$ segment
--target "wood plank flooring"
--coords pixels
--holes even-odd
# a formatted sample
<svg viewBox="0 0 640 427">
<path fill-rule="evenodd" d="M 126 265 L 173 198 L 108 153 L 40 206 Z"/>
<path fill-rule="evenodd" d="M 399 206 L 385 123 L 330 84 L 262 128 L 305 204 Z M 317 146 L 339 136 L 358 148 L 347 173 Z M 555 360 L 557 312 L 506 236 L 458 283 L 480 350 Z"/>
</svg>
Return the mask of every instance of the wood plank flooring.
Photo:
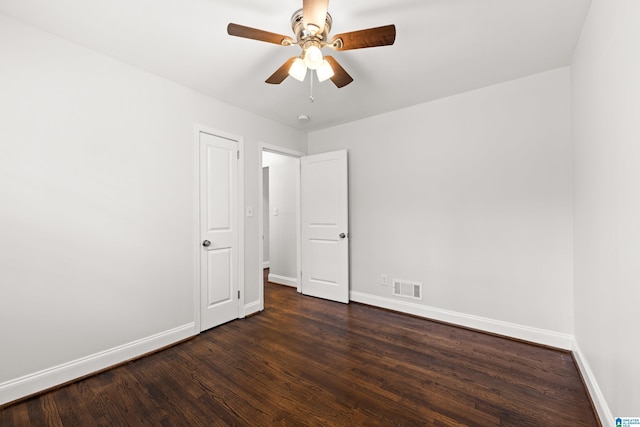
<svg viewBox="0 0 640 427">
<path fill-rule="evenodd" d="M 430 426 L 599 426 L 571 354 L 437 323 L 354 303 L 347 305 L 301 296 L 292 288 L 267 283 L 265 287 L 265 312 L 220 326 L 178 345 L 58 389 L 4 408 L 0 412 L 0 426 Z"/>
</svg>

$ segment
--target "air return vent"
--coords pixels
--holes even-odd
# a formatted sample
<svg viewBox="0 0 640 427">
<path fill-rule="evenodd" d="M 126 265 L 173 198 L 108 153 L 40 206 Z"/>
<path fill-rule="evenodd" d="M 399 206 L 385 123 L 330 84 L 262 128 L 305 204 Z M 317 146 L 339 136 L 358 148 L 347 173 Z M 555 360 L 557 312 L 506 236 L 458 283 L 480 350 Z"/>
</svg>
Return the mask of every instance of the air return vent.
<svg viewBox="0 0 640 427">
<path fill-rule="evenodd" d="M 393 279 L 393 294 L 397 296 L 421 300 L 422 298 L 422 283 L 404 280 L 397 279 Z"/>
</svg>

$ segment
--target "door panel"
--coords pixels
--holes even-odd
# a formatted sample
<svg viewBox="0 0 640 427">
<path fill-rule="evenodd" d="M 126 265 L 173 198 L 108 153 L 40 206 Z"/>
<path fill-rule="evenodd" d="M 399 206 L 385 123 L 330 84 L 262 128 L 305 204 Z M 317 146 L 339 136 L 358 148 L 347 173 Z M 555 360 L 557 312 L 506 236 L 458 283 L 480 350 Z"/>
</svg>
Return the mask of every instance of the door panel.
<svg viewBox="0 0 640 427">
<path fill-rule="evenodd" d="M 333 267 L 338 265 L 338 256 L 339 252 L 338 243 L 334 241 L 319 240 L 309 239 L 309 257 L 310 263 L 309 274 L 310 280 L 334 286 L 338 286 L 338 280 L 337 269 Z"/>
<path fill-rule="evenodd" d="M 337 180 L 338 176 L 338 164 L 337 160 L 329 159 L 330 160 L 312 161 L 308 163 L 308 175 L 307 186 L 304 191 L 308 191 L 315 196 L 308 200 L 309 206 L 309 226 L 316 227 L 338 227 L 338 184 Z"/>
<path fill-rule="evenodd" d="M 200 132 L 200 203 L 201 273 L 200 300 L 201 330 L 208 329 L 239 317 L 238 282 L 238 229 L 237 196 L 238 190 L 237 181 L 237 142 L 232 140 L 202 132 Z"/>
<path fill-rule="evenodd" d="M 209 144 L 205 147 L 207 155 L 207 184 L 208 188 L 207 193 L 207 217 L 208 231 L 231 231 L 231 212 L 233 208 L 231 202 L 233 182 L 233 178 L 231 175 L 231 159 L 229 157 L 232 153 L 231 148 L 223 149 Z"/>
<path fill-rule="evenodd" d="M 207 265 L 208 273 L 208 277 L 207 309 L 214 308 L 215 305 L 227 302 L 232 299 L 232 264 L 232 254 L 230 249 L 222 249 L 220 250 L 210 250 L 206 251 L 208 261 Z"/>
<path fill-rule="evenodd" d="M 301 248 L 302 264 L 302 294 L 348 303 L 349 298 L 349 257 L 348 234 L 348 198 L 347 151 L 338 151 L 303 157 L 301 164 L 301 194 L 301 232 L 302 244 Z"/>
</svg>

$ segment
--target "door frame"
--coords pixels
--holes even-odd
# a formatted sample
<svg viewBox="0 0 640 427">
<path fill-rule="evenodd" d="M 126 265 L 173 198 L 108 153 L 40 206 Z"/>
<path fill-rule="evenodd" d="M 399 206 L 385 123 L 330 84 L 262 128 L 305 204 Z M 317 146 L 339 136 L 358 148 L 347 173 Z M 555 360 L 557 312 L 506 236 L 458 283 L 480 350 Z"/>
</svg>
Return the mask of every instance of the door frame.
<svg viewBox="0 0 640 427">
<path fill-rule="evenodd" d="M 244 267 L 245 263 L 244 232 L 245 225 L 244 218 L 244 142 L 242 137 L 205 126 L 196 124 L 194 130 L 194 181 L 193 185 L 194 211 L 194 282 L 193 286 L 194 298 L 194 335 L 201 334 L 201 276 L 200 271 L 201 267 L 200 217 L 200 133 L 204 133 L 230 140 L 235 141 L 239 156 L 237 167 L 237 225 L 238 229 L 237 266 L 238 287 L 240 294 L 238 301 L 238 318 L 245 318 L 244 302 L 245 294 L 245 280 Z"/>
<path fill-rule="evenodd" d="M 264 262 L 263 235 L 264 231 L 263 198 L 262 199 L 263 183 L 262 171 L 263 165 L 263 154 L 265 151 L 288 157 L 297 158 L 299 162 L 301 157 L 307 155 L 299 151 L 287 149 L 279 146 L 260 142 L 259 145 L 259 198 L 258 219 L 259 223 L 258 244 L 259 249 L 258 264 L 258 283 L 260 283 L 259 290 L 259 307 L 253 312 L 264 310 L 264 283 L 263 285 Z M 301 172 L 298 166 L 296 177 L 296 238 L 297 242 L 296 265 L 296 270 L 297 292 L 301 293 L 301 250 L 300 246 L 301 242 L 300 213 L 301 209 L 301 197 L 300 192 Z"/>
</svg>

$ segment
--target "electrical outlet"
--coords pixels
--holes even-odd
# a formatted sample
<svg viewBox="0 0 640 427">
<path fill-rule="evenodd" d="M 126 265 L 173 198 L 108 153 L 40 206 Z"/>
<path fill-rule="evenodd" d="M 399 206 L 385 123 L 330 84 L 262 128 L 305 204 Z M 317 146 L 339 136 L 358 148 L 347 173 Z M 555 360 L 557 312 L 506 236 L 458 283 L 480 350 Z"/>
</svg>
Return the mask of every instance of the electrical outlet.
<svg viewBox="0 0 640 427">
<path fill-rule="evenodd" d="M 382 274 L 381 277 L 381 285 L 383 286 L 387 286 L 388 283 L 388 279 L 386 274 Z"/>
</svg>

